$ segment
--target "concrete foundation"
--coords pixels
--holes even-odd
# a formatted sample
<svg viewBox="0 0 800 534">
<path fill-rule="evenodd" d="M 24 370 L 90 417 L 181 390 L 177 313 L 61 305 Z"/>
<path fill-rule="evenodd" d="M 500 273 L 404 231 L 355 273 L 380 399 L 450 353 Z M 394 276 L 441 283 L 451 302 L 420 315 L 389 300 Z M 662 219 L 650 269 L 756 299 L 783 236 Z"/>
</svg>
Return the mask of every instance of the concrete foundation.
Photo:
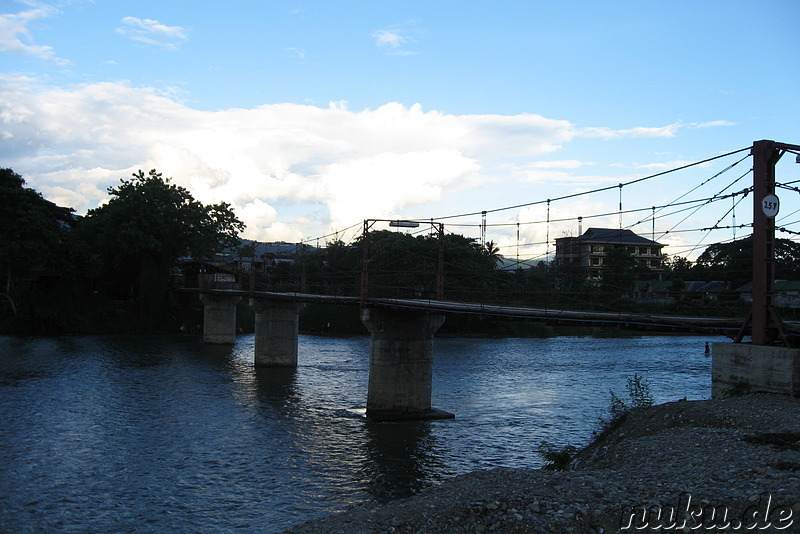
<svg viewBox="0 0 800 534">
<path fill-rule="evenodd" d="M 378 421 L 387 421 L 452 418 L 454 414 L 431 408 L 432 360 L 432 342 L 434 334 L 444 322 L 444 315 L 419 311 L 366 308 L 361 311 L 361 320 L 371 333 L 370 364 L 366 417 Z"/>
<path fill-rule="evenodd" d="M 714 343 L 712 349 L 712 398 L 717 398 L 736 393 L 757 392 L 767 392 L 788 395 L 796 397 L 800 396 L 800 349 L 739 343 Z"/>
<path fill-rule="evenodd" d="M 255 335 L 254 360 L 255 366 L 266 367 L 296 367 L 298 362 L 298 318 L 302 305 L 295 302 L 255 298 L 250 298 L 250 305 L 255 313 Z"/>
<path fill-rule="evenodd" d="M 231 344 L 235 343 L 236 331 L 236 307 L 241 298 L 237 296 L 202 294 L 200 298 L 204 305 L 204 316 L 203 341 L 207 343 L 218 344 Z"/>
</svg>

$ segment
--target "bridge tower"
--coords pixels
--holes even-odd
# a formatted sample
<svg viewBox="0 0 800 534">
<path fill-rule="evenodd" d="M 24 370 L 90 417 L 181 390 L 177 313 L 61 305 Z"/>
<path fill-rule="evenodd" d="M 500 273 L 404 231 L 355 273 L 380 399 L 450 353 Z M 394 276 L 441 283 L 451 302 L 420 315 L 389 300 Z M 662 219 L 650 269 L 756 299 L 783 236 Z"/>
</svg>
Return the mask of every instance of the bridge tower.
<svg viewBox="0 0 800 534">
<path fill-rule="evenodd" d="M 712 397 L 724 395 L 730 388 L 779 393 L 800 396 L 800 349 L 792 347 L 793 341 L 785 330 L 774 303 L 775 243 L 775 217 L 779 210 L 779 201 L 775 193 L 775 166 L 786 151 L 800 151 L 800 146 L 763 140 L 754 142 L 751 152 L 753 164 L 753 279 L 751 311 L 732 343 L 714 343 L 712 364 Z M 748 344 L 741 343 L 749 327 L 752 341 Z"/>
</svg>

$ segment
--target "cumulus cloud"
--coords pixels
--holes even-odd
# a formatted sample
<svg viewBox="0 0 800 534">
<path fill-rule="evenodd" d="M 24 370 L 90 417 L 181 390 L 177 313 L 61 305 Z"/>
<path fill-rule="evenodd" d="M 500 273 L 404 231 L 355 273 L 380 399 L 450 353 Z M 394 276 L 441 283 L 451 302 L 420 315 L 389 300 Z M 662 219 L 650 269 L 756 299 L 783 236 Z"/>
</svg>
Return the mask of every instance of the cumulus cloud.
<svg viewBox="0 0 800 534">
<path fill-rule="evenodd" d="M 388 218 L 398 218 L 400 208 L 438 201 L 444 187 L 467 175 L 477 171 L 477 162 L 452 149 L 434 149 L 432 150 L 408 152 L 403 154 L 387 153 L 376 154 L 343 163 L 334 163 L 327 170 L 323 181 L 326 195 L 330 200 L 330 213 L 334 226 L 341 227 L 352 221 L 354 213 L 365 213 L 363 202 L 369 198 L 369 210 Z"/>
<path fill-rule="evenodd" d="M 56 56 L 54 49 L 50 46 L 35 44 L 29 28 L 34 21 L 51 16 L 57 12 L 53 7 L 41 6 L 15 14 L 0 14 L 0 52 L 18 55 L 27 55 L 50 61 L 60 65 L 67 65 L 68 61 Z"/>
<path fill-rule="evenodd" d="M 185 28 L 178 26 L 169 26 L 152 19 L 141 19 L 136 17 L 128 16 L 121 20 L 122 25 L 118 27 L 116 31 L 120 34 L 133 40 L 170 49 L 177 49 L 180 43 L 188 38 L 188 33 Z"/>
<path fill-rule="evenodd" d="M 524 178 L 530 158 L 548 155 L 577 135 L 571 123 L 533 115 L 451 115 L 392 102 L 378 108 L 352 111 L 340 102 L 324 107 L 290 104 L 272 104 L 250 109 L 198 111 L 154 90 L 117 83 L 98 83 L 66 88 L 39 88 L 29 79 L 0 77 L 0 157 L 47 197 L 83 212 L 106 200 L 106 190 L 139 169 L 156 169 L 191 191 L 202 203 L 229 201 L 247 224 L 246 238 L 295 240 L 342 228 L 367 218 L 401 217 L 407 208 L 441 201 L 445 190 L 499 180 L 497 173 Z M 541 163 L 540 172 L 562 172 L 579 164 L 571 161 Z"/>
</svg>

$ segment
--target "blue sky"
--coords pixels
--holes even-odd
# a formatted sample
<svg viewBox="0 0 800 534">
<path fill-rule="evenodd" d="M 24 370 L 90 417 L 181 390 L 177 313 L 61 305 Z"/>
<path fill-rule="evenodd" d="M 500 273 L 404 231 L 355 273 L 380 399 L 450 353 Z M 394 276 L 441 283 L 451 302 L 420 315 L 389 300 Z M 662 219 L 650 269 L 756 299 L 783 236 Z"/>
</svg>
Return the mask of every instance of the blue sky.
<svg viewBox="0 0 800 534">
<path fill-rule="evenodd" d="M 22 1 L 0 0 L 0 165 L 13 168 L 46 197 L 82 213 L 107 199 L 106 189 L 138 169 L 156 168 L 205 202 L 228 201 L 247 224 L 246 238 L 299 241 L 346 228 L 366 218 L 431 218 L 518 205 L 616 184 L 742 148 L 764 138 L 800 145 L 797 97 L 800 93 L 800 1 L 543 2 L 233 1 Z M 546 225 L 529 223 L 547 218 L 543 204 L 490 213 L 486 237 L 502 244 L 505 255 L 539 256 L 546 240 L 579 230 L 574 218 L 618 210 L 618 191 L 551 204 L 551 219 L 573 219 Z M 623 190 L 624 208 L 667 204 L 733 162 L 731 157 Z M 691 254 L 696 244 L 732 238 L 732 229 L 716 235 L 674 234 L 665 239 L 671 252 Z M 711 226 L 731 208 L 732 199 L 693 213 L 685 227 Z M 710 197 L 732 181 L 733 170 L 723 177 L 686 198 Z M 788 155 L 779 164 L 779 182 L 797 179 L 799 168 Z M 477 236 L 480 217 L 447 220 L 466 225 L 451 230 Z M 587 220 L 582 226 L 617 226 L 618 216 Z M 782 195 L 782 214 L 794 211 L 796 192 Z M 738 223 L 749 221 L 747 201 L 736 212 Z M 624 214 L 625 226 L 641 217 Z M 675 223 L 658 219 L 659 230 Z M 517 243 L 537 243 L 520 252 Z"/>
</svg>

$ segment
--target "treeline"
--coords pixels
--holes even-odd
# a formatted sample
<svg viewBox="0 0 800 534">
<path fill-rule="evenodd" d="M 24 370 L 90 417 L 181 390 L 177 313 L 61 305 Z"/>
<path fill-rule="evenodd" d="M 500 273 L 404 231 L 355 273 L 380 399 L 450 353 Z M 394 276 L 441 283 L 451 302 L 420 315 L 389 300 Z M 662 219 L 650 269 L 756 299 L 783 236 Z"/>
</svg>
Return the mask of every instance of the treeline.
<svg viewBox="0 0 800 534">
<path fill-rule="evenodd" d="M 744 313 L 745 307 L 734 293 L 710 302 L 683 294 L 684 281 L 723 281 L 733 290 L 752 279 L 752 238 L 710 245 L 694 263 L 680 257 L 665 259 L 663 272 L 658 273 L 638 264 L 625 248 L 607 250 L 602 281 L 590 281 L 585 267 L 541 261 L 533 265 L 508 266 L 492 241 L 484 244 L 458 234 L 431 232 L 369 231 L 351 243 L 336 241 L 321 248 L 299 247 L 292 261 L 275 261 L 256 256 L 253 243 L 243 245 L 239 235 L 244 226 L 227 203 L 204 205 L 156 171 L 138 172 L 108 190 L 109 200 L 81 217 L 46 200 L 11 169 L 0 169 L 0 314 L 0 333 L 39 333 L 176 332 L 181 325 L 197 326 L 197 317 L 186 318 L 187 309 L 170 302 L 170 290 L 177 277 L 187 281 L 185 266 L 193 265 L 196 285 L 199 265 L 234 278 L 242 289 L 301 292 L 335 295 L 359 296 L 365 284 L 370 297 L 443 298 L 450 300 L 566 309 L 667 312 L 694 315 L 734 315 Z M 349 324 L 340 331 L 358 331 L 358 308 L 307 306 L 301 317 L 301 327 L 312 331 L 331 322 Z M 776 279 L 800 280 L 800 245 L 790 240 L 776 239 Z M 486 326 L 488 318 L 450 316 L 445 329 L 457 333 L 492 329 L 511 334 L 525 325 Z M 630 298 L 635 283 L 657 279 L 667 288 L 673 302 L 646 303 Z M 253 320 L 245 302 L 241 311 L 242 327 L 249 331 Z M 226 251 L 229 261 L 211 262 L 215 253 Z"/>
<path fill-rule="evenodd" d="M 482 245 L 474 239 L 455 234 L 445 234 L 441 240 L 436 234 L 422 233 L 417 235 L 383 230 L 373 231 L 349 244 L 337 241 L 319 249 L 299 250 L 291 263 L 281 263 L 267 270 L 267 276 L 255 278 L 255 289 L 341 295 L 359 295 L 366 270 L 369 297 L 437 298 L 440 284 L 443 297 L 449 300 L 537 306 L 558 305 L 565 308 L 614 307 L 629 299 L 636 282 L 657 281 L 675 298 L 681 299 L 685 281 L 722 282 L 731 290 L 731 297 L 739 298 L 733 291 L 752 280 L 753 238 L 747 237 L 733 242 L 710 245 L 694 263 L 682 257 L 664 258 L 663 270 L 657 271 L 637 263 L 636 258 L 623 246 L 606 250 L 602 280 L 589 280 L 587 268 L 579 265 L 558 265 L 554 262 L 540 261 L 533 265 L 503 265 L 504 260 L 493 242 Z M 784 239 L 775 239 L 775 279 L 800 280 L 800 244 Z M 245 246 L 239 253 L 243 257 L 249 255 Z"/>
<path fill-rule="evenodd" d="M 108 202 L 78 218 L 72 209 L 57 206 L 26 185 L 22 176 L 9 169 L 0 169 L 0 300 L 0 332 L 16 334 L 39 333 L 151 332 L 174 331 L 181 320 L 167 302 L 170 274 L 177 259 L 186 254 L 202 257 L 227 247 L 236 246 L 244 226 L 226 203 L 204 205 L 193 198 L 189 192 L 153 170 L 146 174 L 141 170 L 108 190 Z"/>
</svg>

